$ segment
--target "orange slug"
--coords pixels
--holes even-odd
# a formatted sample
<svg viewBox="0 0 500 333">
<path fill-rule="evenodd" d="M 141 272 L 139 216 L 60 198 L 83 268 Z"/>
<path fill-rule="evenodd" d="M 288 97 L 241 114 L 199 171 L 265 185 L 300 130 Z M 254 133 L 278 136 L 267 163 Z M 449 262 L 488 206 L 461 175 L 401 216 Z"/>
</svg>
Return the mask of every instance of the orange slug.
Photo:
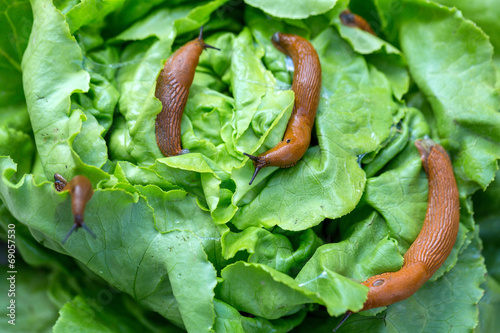
<svg viewBox="0 0 500 333">
<path fill-rule="evenodd" d="M 200 29 L 200 33 L 198 38 L 186 44 L 179 49 L 168 59 L 159 75 L 156 86 L 155 95 L 162 103 L 162 111 L 156 116 L 156 137 L 157 143 L 162 153 L 166 157 L 189 153 L 189 149 L 181 149 L 181 137 L 180 133 L 182 116 L 194 77 L 196 68 L 199 61 L 199 57 L 204 49 L 209 48 L 218 49 L 205 43 L 202 37 L 202 29 Z"/>
<path fill-rule="evenodd" d="M 429 187 L 427 213 L 421 231 L 404 256 L 404 263 L 400 271 L 384 273 L 371 277 L 361 284 L 369 287 L 368 297 L 360 311 L 389 305 L 405 299 L 414 294 L 439 268 L 445 261 L 452 250 L 456 240 L 459 228 L 460 207 L 458 190 L 451 162 L 447 153 L 440 145 L 429 139 L 414 142 L 419 151 L 424 169 L 427 174 Z M 351 314 L 349 310 L 337 328 Z"/>
<path fill-rule="evenodd" d="M 308 40 L 296 35 L 277 32 L 272 36 L 272 42 L 276 48 L 287 55 L 292 59 L 294 66 L 294 75 L 293 79 L 292 90 L 295 94 L 294 107 L 283 138 L 275 147 L 257 156 L 243 153 L 253 161 L 255 168 L 254 173 L 249 184 L 251 185 L 257 174 L 263 167 L 274 166 L 285 168 L 293 166 L 302 158 L 309 146 L 311 138 L 311 134 L 317 109 L 319 103 L 321 83 L 321 65 L 317 54 L 314 48 Z"/>
<path fill-rule="evenodd" d="M 342 23 L 343 24 L 350 27 L 358 28 L 372 34 L 376 36 L 376 34 L 369 24 L 367 22 L 365 19 L 358 15 L 353 13 L 348 9 L 345 10 L 340 13 L 340 19 Z"/>
<path fill-rule="evenodd" d="M 72 212 L 74 216 L 74 224 L 65 237 L 62 242 L 64 244 L 72 233 L 79 228 L 82 227 L 96 239 L 96 235 L 84 224 L 84 212 L 86 204 L 92 198 L 93 192 L 92 185 L 88 178 L 81 175 L 77 175 L 68 182 L 61 175 L 56 173 L 54 176 L 55 186 L 56 190 L 60 192 L 68 190 L 71 196 L 72 208 Z"/>
</svg>

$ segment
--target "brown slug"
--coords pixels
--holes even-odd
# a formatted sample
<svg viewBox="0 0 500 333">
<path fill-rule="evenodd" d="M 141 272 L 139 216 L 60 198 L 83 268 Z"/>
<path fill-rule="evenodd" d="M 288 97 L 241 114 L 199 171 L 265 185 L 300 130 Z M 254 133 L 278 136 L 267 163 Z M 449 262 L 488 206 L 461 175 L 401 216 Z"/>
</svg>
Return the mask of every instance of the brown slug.
<svg viewBox="0 0 500 333">
<path fill-rule="evenodd" d="M 376 34 L 372 28 L 365 19 L 358 15 L 353 13 L 348 9 L 345 10 L 340 13 L 340 19 L 342 23 L 343 24 L 350 27 L 357 28 L 358 28 L 376 36 Z"/>
<path fill-rule="evenodd" d="M 202 29 L 200 29 L 200 33 L 198 38 L 189 42 L 180 48 L 170 56 L 160 73 L 158 78 L 155 92 L 155 96 L 162 102 L 162 111 L 156 116 L 156 138 L 158 146 L 165 157 L 189 153 L 189 149 L 181 149 L 181 120 L 195 73 L 202 51 L 207 48 L 218 49 L 205 43 L 202 37 Z"/>
<path fill-rule="evenodd" d="M 92 184 L 87 177 L 80 175 L 75 176 L 70 182 L 67 182 L 65 178 L 56 173 L 54 176 L 55 187 L 57 191 L 69 191 L 71 198 L 71 202 L 72 212 L 74 216 L 74 224 L 65 237 L 62 242 L 64 244 L 72 233 L 76 230 L 81 227 L 91 234 L 96 239 L 96 235 L 84 224 L 84 211 L 87 203 L 92 198 L 93 194 Z"/>
<path fill-rule="evenodd" d="M 253 161 L 255 168 L 254 173 L 249 184 L 251 185 L 257 174 L 263 167 L 272 166 L 284 168 L 290 167 L 294 165 L 302 158 L 309 146 L 315 117 L 319 102 L 321 85 L 321 65 L 317 54 L 314 48 L 308 40 L 296 35 L 277 32 L 272 36 L 272 41 L 275 47 L 292 59 L 294 66 L 294 72 L 292 90 L 295 94 L 294 107 L 283 138 L 275 147 L 257 156 L 243 153 Z"/>
<path fill-rule="evenodd" d="M 410 297 L 435 273 L 444 262 L 454 247 L 459 229 L 460 207 L 458 190 L 450 158 L 442 146 L 429 139 L 414 142 L 419 151 L 424 169 L 427 174 L 429 187 L 427 213 L 421 231 L 404 256 L 404 263 L 400 271 L 384 273 L 371 277 L 362 283 L 369 288 L 368 297 L 360 311 L 390 305 Z M 338 328 L 352 312 L 348 311 L 337 328 Z"/>
</svg>

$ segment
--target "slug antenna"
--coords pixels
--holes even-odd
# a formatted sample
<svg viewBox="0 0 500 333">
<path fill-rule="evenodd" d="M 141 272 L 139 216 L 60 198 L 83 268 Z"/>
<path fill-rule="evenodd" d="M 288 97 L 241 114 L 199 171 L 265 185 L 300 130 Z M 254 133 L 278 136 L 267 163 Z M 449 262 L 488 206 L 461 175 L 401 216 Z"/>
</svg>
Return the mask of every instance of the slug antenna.
<svg viewBox="0 0 500 333">
<path fill-rule="evenodd" d="M 200 29 L 198 40 L 202 40 L 203 32 L 203 26 L 201 26 Z"/>
<path fill-rule="evenodd" d="M 249 185 L 253 185 L 252 184 L 258 172 L 260 171 L 261 167 L 259 166 L 258 165 L 255 169 L 255 170 L 250 182 L 249 181 Z"/>
<path fill-rule="evenodd" d="M 246 153 L 242 153 L 246 156 L 253 161 L 255 166 L 255 170 L 250 182 L 249 181 L 249 185 L 251 185 L 259 171 L 265 166 L 265 163 L 260 157 L 252 155 Z"/>
<path fill-rule="evenodd" d="M 81 227 L 89 233 L 93 238 L 97 238 L 97 236 L 87 227 L 85 223 L 81 223 L 80 225 L 75 223 L 71 228 L 65 237 L 62 241 L 63 246 L 64 245 L 72 233 L 76 230 Z"/>
<path fill-rule="evenodd" d="M 62 241 L 62 244 L 65 244 L 68 239 L 73 232 L 78 228 L 78 225 L 77 224 L 73 224 L 73 225 L 65 237 Z"/>
<path fill-rule="evenodd" d="M 87 227 L 85 223 L 83 223 L 82 222 L 81 227 L 89 233 L 94 239 L 98 237 L 90 230 L 91 229 Z"/>
<path fill-rule="evenodd" d="M 220 49 L 208 44 L 205 44 L 204 47 L 204 49 L 211 48 L 209 49 L 214 49 L 220 51 Z"/>
<path fill-rule="evenodd" d="M 340 327 L 349 317 L 352 313 L 351 311 L 347 311 L 342 319 L 339 323 L 333 330 L 333 332 L 336 332 Z"/>
<path fill-rule="evenodd" d="M 201 26 L 199 35 L 198 40 L 203 42 L 203 48 L 206 49 L 214 49 L 220 51 L 220 49 L 213 46 L 205 43 L 202 38 L 203 36 L 203 26 Z"/>
</svg>

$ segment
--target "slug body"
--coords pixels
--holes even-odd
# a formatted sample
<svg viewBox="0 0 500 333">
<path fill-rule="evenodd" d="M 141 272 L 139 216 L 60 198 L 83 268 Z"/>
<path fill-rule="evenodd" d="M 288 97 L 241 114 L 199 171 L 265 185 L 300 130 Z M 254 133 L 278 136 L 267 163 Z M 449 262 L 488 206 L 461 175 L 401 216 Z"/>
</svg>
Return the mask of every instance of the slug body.
<svg viewBox="0 0 500 333">
<path fill-rule="evenodd" d="M 370 288 L 367 299 L 361 311 L 392 304 L 407 298 L 414 294 L 438 269 L 444 262 L 450 253 L 455 243 L 459 227 L 459 195 L 451 162 L 445 150 L 431 140 L 427 139 L 415 142 L 420 153 L 423 165 L 428 177 L 429 188 L 427 212 L 423 226 L 417 238 L 405 254 L 403 267 L 397 272 L 379 274 L 368 279 L 362 284 Z"/>
<path fill-rule="evenodd" d="M 295 94 L 294 107 L 283 138 L 276 146 L 268 151 L 257 156 L 250 155 L 245 153 L 254 163 L 255 171 L 250 182 L 251 185 L 255 177 L 262 167 L 275 166 L 285 168 L 293 166 L 302 158 L 309 146 L 311 138 L 311 134 L 317 109 L 319 103 L 321 83 L 321 65 L 317 54 L 314 48 L 309 41 L 297 35 L 287 34 L 276 32 L 271 39 L 276 48 L 287 55 L 292 59 L 294 66 L 294 73 L 292 89 Z"/>
<path fill-rule="evenodd" d="M 376 36 L 376 34 L 369 24 L 367 22 L 365 19 L 358 15 L 353 13 L 348 9 L 345 10 L 340 13 L 340 19 L 342 23 L 343 24 L 350 27 L 357 28 L 358 28 Z"/>
<path fill-rule="evenodd" d="M 189 150 L 181 148 L 181 120 L 195 73 L 195 70 L 199 61 L 199 57 L 204 49 L 209 48 L 215 48 L 206 44 L 202 38 L 202 30 L 200 30 L 200 36 L 196 39 L 186 44 L 179 49 L 168 59 L 159 75 L 156 86 L 155 95 L 162 103 L 162 111 L 157 115 L 156 122 L 156 139 L 159 147 L 164 156 L 174 156 L 182 154 L 189 153 Z"/>
<path fill-rule="evenodd" d="M 62 242 L 64 244 L 74 230 L 82 227 L 86 230 L 95 238 L 95 234 L 84 224 L 84 212 L 86 205 L 93 195 L 92 185 L 87 177 L 79 175 L 72 178 L 70 182 L 68 182 L 60 175 L 56 173 L 54 176 L 56 190 L 60 192 L 63 191 L 69 191 L 71 197 L 72 211 L 74 218 L 74 224 Z"/>
</svg>

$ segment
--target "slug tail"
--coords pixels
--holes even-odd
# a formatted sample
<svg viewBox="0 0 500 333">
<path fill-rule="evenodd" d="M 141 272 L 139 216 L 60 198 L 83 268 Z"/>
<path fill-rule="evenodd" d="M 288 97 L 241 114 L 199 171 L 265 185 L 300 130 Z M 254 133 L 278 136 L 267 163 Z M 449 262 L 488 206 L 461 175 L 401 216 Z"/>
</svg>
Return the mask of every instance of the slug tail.
<svg viewBox="0 0 500 333">
<path fill-rule="evenodd" d="M 54 176 L 54 184 L 57 191 L 59 192 L 63 191 L 64 188 L 67 184 L 67 180 L 61 175 L 57 173 L 55 173 Z"/>
</svg>

